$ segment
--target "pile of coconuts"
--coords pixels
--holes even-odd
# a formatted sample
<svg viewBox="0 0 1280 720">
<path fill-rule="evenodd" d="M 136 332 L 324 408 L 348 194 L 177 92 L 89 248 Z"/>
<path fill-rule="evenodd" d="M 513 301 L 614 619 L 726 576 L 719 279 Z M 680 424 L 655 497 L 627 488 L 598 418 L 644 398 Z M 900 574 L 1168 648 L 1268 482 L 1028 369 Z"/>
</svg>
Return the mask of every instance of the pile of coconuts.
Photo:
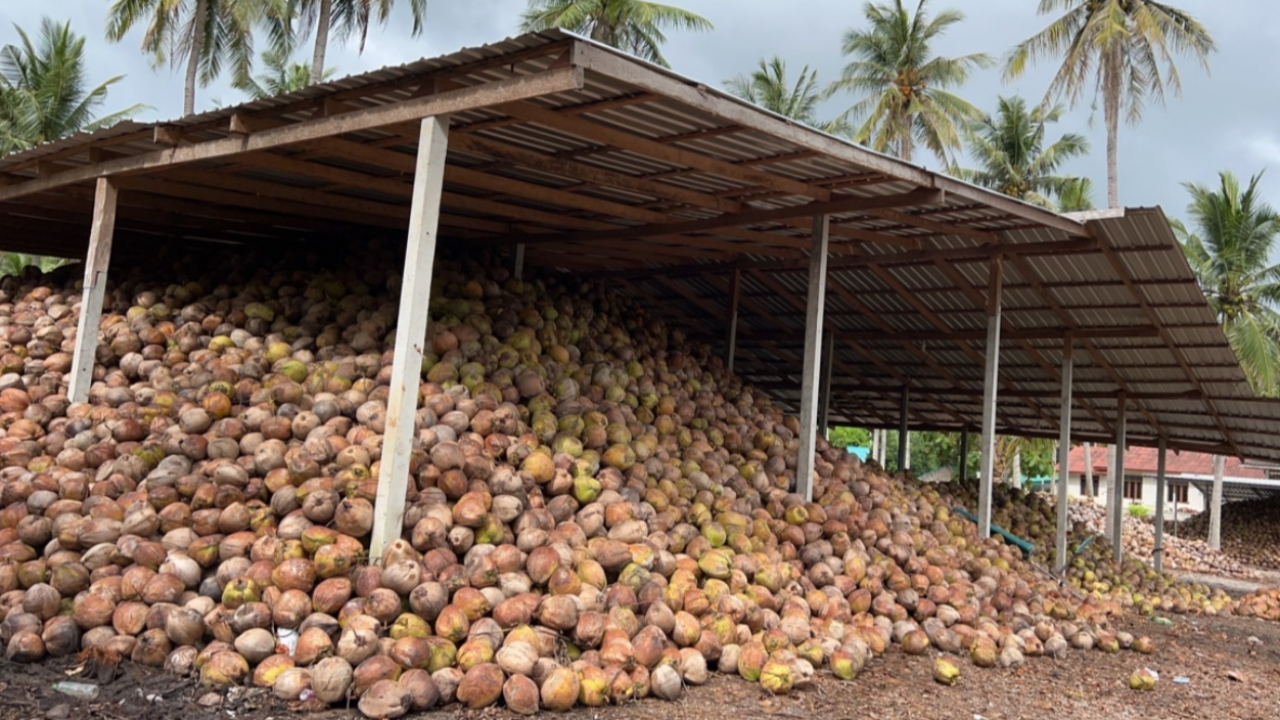
<svg viewBox="0 0 1280 720">
<path fill-rule="evenodd" d="M 1224 576 L 1242 579 L 1257 579 L 1258 573 L 1242 563 L 1228 552 L 1211 548 L 1206 541 L 1175 536 L 1170 532 L 1166 532 L 1163 537 L 1164 566 L 1172 571 Z M 1155 542 L 1153 518 L 1133 516 L 1127 513 L 1123 517 L 1123 532 L 1124 552 L 1147 564 L 1153 561 Z M 1091 499 L 1072 498 L 1069 507 L 1069 516 L 1072 521 L 1082 522 L 1093 532 L 1101 534 L 1104 530 L 1106 510 L 1104 505 Z"/>
<path fill-rule="evenodd" d="M 89 651 L 197 677 L 209 686 L 257 685 L 302 708 L 351 703 L 370 718 L 391 718 L 455 702 L 474 708 L 501 704 L 518 714 L 620 703 L 650 696 L 671 700 L 716 672 L 735 674 L 779 695 L 803 687 L 821 673 L 850 681 L 884 652 L 967 657 L 977 667 L 1016 666 L 1030 656 L 1059 657 L 1071 648 L 1151 652 L 1151 641 L 1112 630 L 1111 619 L 1129 610 L 1229 611 L 1226 597 L 1155 574 L 1139 564 L 1112 565 L 1099 545 L 1073 560 L 1067 587 L 949 510 L 974 503 L 974 488 L 898 480 L 819 440 L 813 503 L 793 494 L 799 425 L 734 376 L 711 353 L 601 284 L 561 275 L 520 282 L 501 269 L 502 258 L 482 256 L 437 261 L 403 534 L 377 565 L 366 558 L 380 466 L 399 290 L 400 250 L 364 243 L 346 252 L 248 252 L 156 258 L 111 269 L 89 403 L 71 404 L 65 396 L 79 304 L 79 267 L 5 278 L 0 288 L 0 639 L 11 661 L 30 662 Z M 1052 508 L 1035 496 L 997 489 L 996 520 L 1050 548 Z"/>
<path fill-rule="evenodd" d="M 1280 514 L 1280 494 L 1268 498 L 1223 503 L 1222 510 L 1220 539 L 1222 551 L 1246 565 L 1267 570 L 1280 570 L 1280 523 L 1276 522 Z M 1173 521 L 1166 521 L 1166 536 L 1171 532 L 1176 532 L 1181 537 L 1207 540 L 1210 522 L 1210 512 L 1205 510 L 1184 521 L 1178 522 L 1175 529 Z"/>
</svg>

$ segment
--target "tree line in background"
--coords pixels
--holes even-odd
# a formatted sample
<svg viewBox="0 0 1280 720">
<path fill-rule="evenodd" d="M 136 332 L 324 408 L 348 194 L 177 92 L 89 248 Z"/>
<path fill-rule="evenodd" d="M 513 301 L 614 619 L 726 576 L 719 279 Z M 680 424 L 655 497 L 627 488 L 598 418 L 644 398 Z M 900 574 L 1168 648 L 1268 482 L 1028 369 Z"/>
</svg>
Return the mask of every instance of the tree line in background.
<svg viewBox="0 0 1280 720">
<path fill-rule="evenodd" d="M 1106 138 L 1107 206 L 1119 207 L 1119 119 L 1136 125 L 1146 107 L 1182 90 L 1177 58 L 1188 56 L 1205 68 L 1216 44 L 1208 31 L 1186 12 L 1154 0 L 1039 0 L 1038 13 L 1053 18 L 1043 30 L 1015 45 L 1001 61 L 983 52 L 945 58 L 933 50 L 939 38 L 965 21 L 959 10 L 932 8 L 929 0 L 865 2 L 861 23 L 845 32 L 841 49 L 848 60 L 839 77 L 825 84 L 807 64 L 792 78 L 783 57 L 762 58 L 755 69 L 724 82 L 728 92 L 778 114 L 908 161 L 925 152 L 938 158 L 952 175 L 1036 205 L 1065 212 L 1093 208 L 1091 182 L 1062 173 L 1065 164 L 1090 152 L 1087 138 L 1074 132 L 1053 136 L 1049 127 L 1083 101 L 1101 100 Z M 228 72 L 234 86 L 253 98 L 269 97 L 321 82 L 334 72 L 325 63 L 330 41 L 365 43 L 371 26 L 386 23 L 397 0 L 112 0 L 108 8 L 105 36 L 118 43 L 134 28 L 144 28 L 141 48 L 156 65 L 184 69 L 184 113 L 194 113 L 196 91 Z M 1174 224 L 1203 290 L 1258 392 L 1280 395 L 1280 267 L 1270 263 L 1280 229 L 1280 214 L 1258 194 L 1258 175 L 1244 183 L 1224 172 L 1215 186 L 1188 184 L 1187 224 Z M 116 76 L 91 87 L 81 38 L 68 26 L 45 19 L 35 40 L 18 27 L 18 43 L 0 49 L 0 155 L 80 131 L 109 125 L 145 109 L 141 104 L 100 115 Z M 530 0 L 518 23 L 524 32 L 563 27 L 665 67 L 666 31 L 712 31 L 711 21 L 679 7 L 640 0 Z M 958 93 L 973 71 L 1001 64 L 1007 81 L 1020 77 L 1031 64 L 1053 61 L 1058 66 L 1043 98 L 1036 103 L 1017 96 L 1001 97 L 992 114 L 974 107 Z M 958 439 L 919 432 L 912 449 L 922 468 L 935 456 L 939 464 L 953 464 Z M 1019 454 L 1030 473 L 1046 450 L 1003 443 L 1000 455 Z M 420 34 L 425 22 L 426 0 L 402 0 L 412 14 L 412 34 Z M 821 106 L 836 98 L 852 99 L 849 108 L 835 117 L 820 117 Z M 266 72 L 253 74 L 257 37 L 267 42 L 260 56 Z M 310 41 L 311 62 L 293 61 L 293 53 Z M 956 158 L 966 149 L 975 167 L 962 167 Z"/>
</svg>

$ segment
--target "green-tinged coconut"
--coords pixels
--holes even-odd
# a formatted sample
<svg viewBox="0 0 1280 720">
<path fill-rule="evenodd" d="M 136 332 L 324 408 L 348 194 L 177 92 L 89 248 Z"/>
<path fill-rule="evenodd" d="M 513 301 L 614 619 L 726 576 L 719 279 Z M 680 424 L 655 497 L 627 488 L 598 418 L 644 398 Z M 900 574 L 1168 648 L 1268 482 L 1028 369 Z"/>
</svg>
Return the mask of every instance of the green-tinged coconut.
<svg viewBox="0 0 1280 720">
<path fill-rule="evenodd" d="M 200 684 L 217 686 L 238 685 L 247 677 L 250 671 L 249 663 L 237 652 L 224 651 L 213 654 L 200 669 Z"/>
<path fill-rule="evenodd" d="M 960 669 L 951 659 L 944 657 L 939 657 L 934 660 L 933 675 L 935 681 L 941 684 L 949 686 L 954 685 L 960 676 Z"/>
<path fill-rule="evenodd" d="M 990 668 L 996 666 L 999 659 L 998 650 L 995 644 L 988 638 L 984 636 L 978 636 L 974 641 L 969 650 L 971 660 L 977 667 Z"/>
<path fill-rule="evenodd" d="M 765 663 L 761 670 L 760 679 L 761 686 L 766 690 L 775 695 L 784 695 L 791 691 L 793 684 L 793 674 L 791 666 L 787 663 L 771 659 Z"/>
<path fill-rule="evenodd" d="M 1148 669 L 1141 669 L 1132 673 L 1129 678 L 1129 685 L 1130 689 L 1141 691 L 1150 691 L 1154 690 L 1157 682 L 1155 677 Z"/>
</svg>

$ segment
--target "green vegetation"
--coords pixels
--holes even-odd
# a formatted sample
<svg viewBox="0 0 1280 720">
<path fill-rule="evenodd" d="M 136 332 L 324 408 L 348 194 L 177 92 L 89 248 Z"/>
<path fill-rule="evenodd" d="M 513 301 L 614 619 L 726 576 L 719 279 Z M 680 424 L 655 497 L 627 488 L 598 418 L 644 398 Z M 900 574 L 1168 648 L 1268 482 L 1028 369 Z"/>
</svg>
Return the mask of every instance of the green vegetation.
<svg viewBox="0 0 1280 720">
<path fill-rule="evenodd" d="M 112 77 L 90 88 L 83 38 L 71 31 L 69 23 L 59 23 L 43 18 L 37 39 L 33 39 L 20 27 L 15 27 L 20 43 L 0 48 L 0 155 L 28 148 L 83 130 L 91 130 L 112 125 L 145 108 L 139 104 L 100 117 L 95 114 L 106 101 L 109 87 L 121 80 L 122 76 Z"/>
<path fill-rule="evenodd" d="M 1046 145 L 1047 124 L 1060 120 L 1062 106 L 1028 108 L 1025 100 L 1019 97 L 1001 97 L 997 114 L 969 124 L 965 129 L 969 152 L 981 166 L 976 169 L 956 168 L 954 173 L 957 177 L 1039 206 L 1054 209 L 1058 206 L 1054 199 L 1066 195 L 1073 203 L 1080 192 L 1081 179 L 1058 174 L 1059 169 L 1065 162 L 1088 153 L 1088 142 L 1081 134 L 1069 133 Z"/>
<path fill-rule="evenodd" d="M 1130 504 L 1127 509 L 1128 514 L 1133 517 L 1142 518 L 1149 516 L 1150 512 L 1150 508 L 1139 504 Z"/>
<path fill-rule="evenodd" d="M 774 113 L 799 121 L 831 134 L 848 134 L 850 129 L 845 119 L 817 120 L 817 106 L 824 96 L 818 85 L 817 73 L 807 65 L 802 68 L 794 84 L 788 81 L 785 61 L 777 55 L 767 60 L 761 60 L 758 68 L 748 76 L 740 75 L 724 83 L 729 92 Z"/>
<path fill-rule="evenodd" d="M 1211 35 L 1196 19 L 1184 11 L 1153 0 L 1040 0 L 1038 12 L 1043 15 L 1061 15 L 1042 31 L 1017 45 L 1007 59 L 1005 73 L 1007 78 L 1018 78 L 1031 63 L 1058 56 L 1063 59 L 1048 89 L 1045 101 L 1064 96 L 1071 107 L 1101 95 L 1107 139 L 1108 207 L 1119 207 L 1118 172 L 1118 133 L 1121 114 L 1136 125 L 1150 101 L 1163 102 L 1167 89 L 1180 94 L 1181 80 L 1173 55 L 1192 54 L 1207 70 L 1209 54 L 1216 48 Z"/>
<path fill-rule="evenodd" d="M 708 20 L 694 13 L 675 6 L 641 0 L 529 0 L 529 6 L 521 18 L 521 30 L 538 31 L 556 28 L 570 30 L 664 67 L 670 67 L 660 48 L 666 41 L 664 30 L 669 28 L 708 32 L 714 28 Z"/>
<path fill-rule="evenodd" d="M 843 53 L 853 58 L 831 89 L 850 92 L 858 98 L 846 115 L 860 123 L 853 136 L 855 141 L 910 161 L 919 143 L 949 165 L 961 146 L 963 126 L 980 116 L 976 108 L 947 89 L 963 85 L 972 70 L 989 66 L 993 61 L 983 52 L 952 58 L 935 55 L 933 46 L 943 33 L 963 20 L 963 13 L 945 9 L 930 18 L 926 13 L 927 0 L 920 0 L 913 13 L 899 0 L 890 4 L 867 3 L 862 9 L 868 26 L 849 29 L 844 38 Z"/>
<path fill-rule="evenodd" d="M 1185 252 L 1207 300 L 1222 324 L 1229 340 L 1256 391 L 1275 396 L 1280 389 L 1280 264 L 1272 264 L 1280 231 L 1280 216 L 1274 207 L 1261 198 L 1259 188 L 1260 175 L 1253 176 L 1246 187 L 1232 174 L 1224 171 L 1217 187 L 1189 183 L 1185 185 L 1192 199 L 1187 211 L 1191 226 L 1174 224 Z"/>
</svg>

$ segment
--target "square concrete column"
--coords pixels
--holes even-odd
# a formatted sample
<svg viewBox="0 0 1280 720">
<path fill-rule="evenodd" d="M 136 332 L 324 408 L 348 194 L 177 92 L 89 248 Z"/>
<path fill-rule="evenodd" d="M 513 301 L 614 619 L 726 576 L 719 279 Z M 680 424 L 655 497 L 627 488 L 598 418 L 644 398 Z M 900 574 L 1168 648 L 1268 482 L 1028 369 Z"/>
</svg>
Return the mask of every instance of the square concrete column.
<svg viewBox="0 0 1280 720">
<path fill-rule="evenodd" d="M 800 443 L 798 454 L 796 492 L 808 500 L 813 498 L 813 474 L 818 427 L 819 385 L 821 370 L 821 343 L 823 328 L 829 246 L 829 218 L 823 214 L 813 217 L 812 230 L 812 243 L 810 252 L 804 353 L 802 379 L 800 426 Z"/>
</svg>

